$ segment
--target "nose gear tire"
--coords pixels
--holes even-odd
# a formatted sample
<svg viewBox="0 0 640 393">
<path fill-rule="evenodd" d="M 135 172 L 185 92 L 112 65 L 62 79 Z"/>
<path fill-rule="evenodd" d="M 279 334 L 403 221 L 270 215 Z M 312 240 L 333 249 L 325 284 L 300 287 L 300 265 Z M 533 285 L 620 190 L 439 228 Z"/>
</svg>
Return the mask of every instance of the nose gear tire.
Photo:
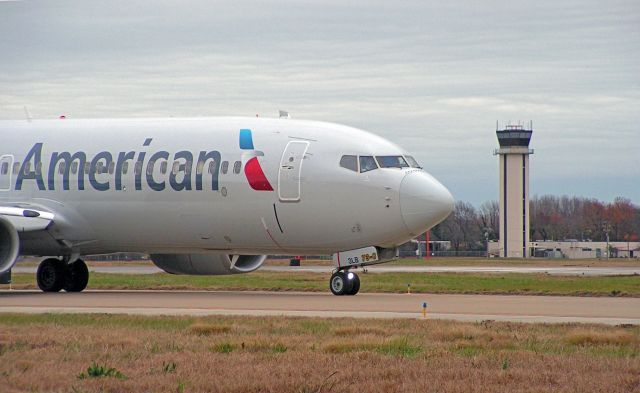
<svg viewBox="0 0 640 393">
<path fill-rule="evenodd" d="M 332 273 L 330 280 L 330 285 L 329 285 L 331 292 L 335 295 L 340 296 L 349 294 L 352 289 L 353 280 L 349 280 L 346 273 L 342 271 Z"/>
<path fill-rule="evenodd" d="M 355 295 L 359 292 L 360 286 L 360 280 L 357 274 L 355 273 L 351 273 L 353 274 L 353 278 L 350 281 L 352 282 L 352 286 L 351 291 L 347 294 L 350 295 Z"/>
</svg>

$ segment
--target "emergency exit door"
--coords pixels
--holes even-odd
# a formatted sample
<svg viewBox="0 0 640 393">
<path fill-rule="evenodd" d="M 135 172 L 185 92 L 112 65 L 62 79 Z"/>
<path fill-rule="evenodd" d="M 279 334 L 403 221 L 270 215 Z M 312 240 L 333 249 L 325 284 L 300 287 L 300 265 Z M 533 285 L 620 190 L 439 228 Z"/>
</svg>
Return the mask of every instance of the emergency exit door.
<svg viewBox="0 0 640 393">
<path fill-rule="evenodd" d="M 290 141 L 286 146 L 281 160 L 278 177 L 278 193 L 280 201 L 293 202 L 298 202 L 301 198 L 301 171 L 305 154 L 310 143 L 306 141 Z"/>
</svg>

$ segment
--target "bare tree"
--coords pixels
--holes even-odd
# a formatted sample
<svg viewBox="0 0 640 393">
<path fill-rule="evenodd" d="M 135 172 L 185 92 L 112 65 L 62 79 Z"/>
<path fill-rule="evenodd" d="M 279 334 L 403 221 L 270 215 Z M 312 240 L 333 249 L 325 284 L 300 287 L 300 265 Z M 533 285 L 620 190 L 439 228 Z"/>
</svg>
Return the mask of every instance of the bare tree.
<svg viewBox="0 0 640 393">
<path fill-rule="evenodd" d="M 606 203 L 593 199 L 576 197 L 544 195 L 530 199 L 530 228 L 532 240 L 542 240 L 587 239 L 600 241 L 605 239 L 603 229 L 606 223 L 611 229 L 611 240 L 619 241 L 640 235 L 640 207 L 632 203 L 629 199 L 618 197 L 611 203 Z M 460 201 L 455 204 L 454 211 L 448 218 L 432 230 L 434 238 L 451 241 L 452 248 L 457 251 L 480 249 L 484 241 L 484 233 L 488 232 L 489 240 L 496 240 L 499 236 L 499 204 L 495 201 L 484 202 L 477 211 L 470 203 Z"/>
<path fill-rule="evenodd" d="M 475 208 L 469 203 L 459 201 L 455 203 L 453 212 L 443 223 L 439 224 L 439 236 L 444 239 L 448 239 L 451 243 L 452 248 L 457 251 L 464 249 L 467 250 L 478 248 L 482 238 L 477 214 Z"/>
<path fill-rule="evenodd" d="M 499 203 L 496 201 L 486 201 L 481 205 L 478 213 L 480 222 L 482 227 L 483 235 L 486 230 L 488 236 L 488 240 L 497 240 L 499 236 L 500 220 L 499 207 Z"/>
</svg>

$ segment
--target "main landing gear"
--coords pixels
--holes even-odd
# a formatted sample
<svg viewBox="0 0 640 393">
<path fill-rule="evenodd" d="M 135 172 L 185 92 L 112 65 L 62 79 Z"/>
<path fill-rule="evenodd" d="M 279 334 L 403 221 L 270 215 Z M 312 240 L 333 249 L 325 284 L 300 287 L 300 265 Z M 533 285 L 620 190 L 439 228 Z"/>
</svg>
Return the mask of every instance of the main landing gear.
<svg viewBox="0 0 640 393">
<path fill-rule="evenodd" d="M 347 295 L 353 295 L 357 294 L 360 288 L 360 280 L 357 274 L 348 270 L 340 270 L 333 273 L 330 279 L 330 289 L 333 294 L 338 296 Z"/>
<path fill-rule="evenodd" d="M 89 276 L 88 268 L 83 260 L 79 259 L 69 263 L 64 260 L 53 258 L 48 258 L 41 262 L 37 270 L 37 282 L 40 289 L 45 292 L 58 292 L 63 289 L 68 292 L 80 292 L 86 288 Z"/>
</svg>

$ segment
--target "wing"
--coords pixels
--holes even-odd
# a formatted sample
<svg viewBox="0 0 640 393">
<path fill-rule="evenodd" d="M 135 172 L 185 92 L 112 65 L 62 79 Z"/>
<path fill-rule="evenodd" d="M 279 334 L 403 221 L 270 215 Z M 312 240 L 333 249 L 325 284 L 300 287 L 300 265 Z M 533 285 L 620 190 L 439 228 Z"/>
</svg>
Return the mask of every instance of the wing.
<svg viewBox="0 0 640 393">
<path fill-rule="evenodd" d="M 45 211 L 40 208 L 36 209 L 25 207 L 20 207 L 4 205 L 0 205 L 0 215 L 11 223 L 18 232 L 28 232 L 46 229 L 54 220 L 55 216 L 52 212 Z"/>
</svg>

